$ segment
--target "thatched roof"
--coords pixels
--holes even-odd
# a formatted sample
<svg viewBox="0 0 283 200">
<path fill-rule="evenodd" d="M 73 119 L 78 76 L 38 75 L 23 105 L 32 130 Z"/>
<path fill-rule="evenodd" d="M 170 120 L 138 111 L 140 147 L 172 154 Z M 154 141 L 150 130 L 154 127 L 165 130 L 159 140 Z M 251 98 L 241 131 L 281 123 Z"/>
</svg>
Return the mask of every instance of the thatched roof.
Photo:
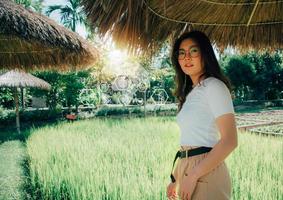
<svg viewBox="0 0 283 200">
<path fill-rule="evenodd" d="M 82 0 L 83 6 L 89 20 L 94 28 L 98 26 L 101 34 L 103 35 L 108 32 L 110 32 L 117 44 L 123 46 L 127 45 L 130 49 L 135 50 L 139 48 L 146 50 L 157 47 L 168 38 L 175 38 L 184 31 L 193 30 L 199 30 L 205 32 L 210 38 L 214 42 L 222 49 L 230 45 L 238 47 L 241 50 L 251 48 L 269 48 L 274 49 L 283 47 L 283 1 L 279 0 L 256 0 L 252 1 L 244 0 L 188 0 L 184 1 L 168 0 L 143 0 L 139 1 L 129 0 L 109 1 L 99 0 L 95 1 L 89 0 Z"/>
<path fill-rule="evenodd" d="M 9 71 L 0 75 L 0 87 L 23 87 L 21 88 L 28 87 L 34 87 L 49 90 L 51 87 L 51 85 L 45 81 L 25 72 L 17 70 L 13 70 Z"/>
<path fill-rule="evenodd" d="M 71 69 L 75 66 L 78 68 L 93 64 L 98 58 L 98 51 L 84 39 L 77 34 L 59 25 L 54 21 L 45 16 L 26 9 L 22 6 L 15 3 L 9 0 L 0 0 L 0 69 L 9 69 L 20 68 L 28 70 L 33 69 L 53 69 L 60 70 Z"/>
</svg>

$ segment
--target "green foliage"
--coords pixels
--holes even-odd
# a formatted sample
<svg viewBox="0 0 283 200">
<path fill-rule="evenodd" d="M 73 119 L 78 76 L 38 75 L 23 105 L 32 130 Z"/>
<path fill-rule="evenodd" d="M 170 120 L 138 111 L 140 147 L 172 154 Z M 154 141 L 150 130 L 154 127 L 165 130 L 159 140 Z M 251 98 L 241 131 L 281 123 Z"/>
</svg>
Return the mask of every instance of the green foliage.
<svg viewBox="0 0 283 200">
<path fill-rule="evenodd" d="M 42 72 L 38 72 L 34 73 L 34 75 L 46 81 L 47 82 L 51 85 L 51 90 L 49 91 L 42 90 L 36 89 L 29 89 L 31 90 L 30 94 L 37 97 L 41 97 L 45 96 L 46 98 L 47 105 L 50 109 L 54 109 L 63 103 L 64 99 L 64 78 L 63 80 L 64 75 L 54 71 L 44 71 Z"/>
<path fill-rule="evenodd" d="M 14 0 L 15 3 L 23 5 L 25 8 L 30 9 L 36 11 L 40 13 L 42 12 L 43 5 L 42 4 L 43 0 Z"/>
<path fill-rule="evenodd" d="M 236 97 L 242 99 L 248 99 L 249 97 L 249 92 L 250 88 L 254 86 L 255 71 L 252 64 L 246 59 L 240 56 L 231 56 L 228 61 L 225 70 L 226 75 L 230 78 L 231 82 L 234 87 L 234 92 L 236 93 Z"/>
<path fill-rule="evenodd" d="M 266 99 L 268 100 L 273 99 L 280 98 L 280 94 L 282 91 L 282 83 L 281 85 L 279 84 L 283 82 L 283 77 L 279 75 L 281 75 L 283 71 L 282 54 L 280 51 L 270 54 L 266 52 L 262 54 L 258 54 L 255 52 L 251 52 L 243 57 L 247 59 L 254 65 L 256 74 L 255 73 L 254 86 L 254 96 L 258 97 L 258 99 Z"/>
<path fill-rule="evenodd" d="M 103 106 L 99 108 L 95 115 L 98 116 L 107 116 L 116 115 L 131 114 L 131 113 L 144 115 L 144 106 Z M 172 115 L 172 113 L 176 113 L 177 109 L 177 106 L 173 106 L 168 104 L 168 105 L 151 106 L 149 107 L 146 106 L 146 113 L 154 113 L 158 114 L 167 113 Z"/>
<path fill-rule="evenodd" d="M 64 76 L 64 87 L 65 85 L 64 94 L 67 106 L 70 107 L 73 105 L 78 105 L 79 99 L 80 90 L 84 88 L 84 85 L 82 81 L 80 80 L 86 75 L 82 73 L 78 74 L 73 72 L 70 72 Z"/>
<path fill-rule="evenodd" d="M 238 87 L 244 85 L 253 85 L 252 82 L 253 79 L 255 75 L 255 71 L 253 68 L 252 64 L 247 60 L 242 57 L 238 56 L 231 56 L 227 65 L 228 65 L 226 68 L 226 73 L 230 78 L 230 79 L 235 87 Z"/>
<path fill-rule="evenodd" d="M 95 105 L 99 104 L 100 98 L 99 99 L 99 94 L 97 90 L 97 88 L 91 88 L 93 89 L 89 89 L 81 90 L 80 93 L 78 100 L 80 105 L 91 106 L 97 106 Z"/>
<path fill-rule="evenodd" d="M 174 102 L 175 101 L 175 97 L 173 95 L 174 87 L 175 89 L 174 73 L 171 69 L 165 68 L 161 68 L 163 69 L 155 69 L 152 73 L 151 79 L 150 82 L 149 95 L 151 95 L 154 91 L 156 89 L 161 88 L 165 90 L 168 96 L 168 101 Z"/>
<path fill-rule="evenodd" d="M 0 106 L 2 105 L 4 107 L 8 108 L 12 108 L 14 106 L 13 95 L 12 90 L 9 88 L 0 88 Z"/>
<path fill-rule="evenodd" d="M 222 63 L 225 70 L 225 74 L 229 77 L 235 90 L 236 97 L 242 100 L 252 99 L 267 100 L 279 99 L 283 96 L 282 92 L 283 78 L 283 71 L 282 52 L 278 51 L 274 53 L 265 52 L 260 54 L 254 51 L 240 56 L 227 56 L 223 58 L 220 63 Z"/>
<path fill-rule="evenodd" d="M 52 87 L 50 91 L 46 91 L 35 89 L 31 89 L 31 95 L 39 97 L 45 96 L 47 100 L 47 105 L 50 109 L 54 109 L 63 105 L 69 107 L 74 106 L 78 106 L 79 102 L 79 97 L 80 91 L 84 88 L 86 88 L 89 81 L 91 79 L 90 75 L 90 71 L 69 72 L 64 74 L 53 71 L 47 71 L 45 72 L 39 72 L 35 73 L 36 76 L 50 83 Z"/>
<path fill-rule="evenodd" d="M 163 80 L 164 80 L 164 88 L 167 93 L 169 98 L 168 97 L 168 101 L 173 102 L 175 102 L 175 98 L 173 94 L 175 86 L 175 84 L 174 75 L 172 74 L 167 74 L 169 75 L 165 76 Z"/>
<path fill-rule="evenodd" d="M 23 111 L 20 113 L 21 121 L 24 122 L 42 121 L 53 120 L 57 121 L 56 120 L 62 117 L 61 110 L 62 109 L 54 109 L 50 110 L 41 110 L 27 111 Z"/>
<path fill-rule="evenodd" d="M 29 123 L 46 121 L 56 121 L 62 118 L 62 113 L 61 109 L 60 109 L 56 108 L 58 109 L 46 110 L 40 110 L 26 111 L 20 110 L 19 115 L 20 113 L 20 122 L 23 123 Z M 7 110 L 3 109 L 2 110 L 0 106 L 0 122 L 1 126 L 8 127 L 6 126 L 14 125 L 16 116 L 15 111 Z"/>
<path fill-rule="evenodd" d="M 98 116 L 103 116 L 120 115 L 133 113 L 138 114 L 143 114 L 144 110 L 144 108 L 139 106 L 129 107 L 123 106 L 122 108 L 121 106 L 113 107 L 104 106 L 100 108 L 99 109 L 95 115 Z"/>
<path fill-rule="evenodd" d="M 15 112 L 14 112 L 10 110 L 2 109 L 4 108 L 0 107 L 0 125 L 2 126 L 6 126 L 15 122 L 16 115 Z"/>
</svg>

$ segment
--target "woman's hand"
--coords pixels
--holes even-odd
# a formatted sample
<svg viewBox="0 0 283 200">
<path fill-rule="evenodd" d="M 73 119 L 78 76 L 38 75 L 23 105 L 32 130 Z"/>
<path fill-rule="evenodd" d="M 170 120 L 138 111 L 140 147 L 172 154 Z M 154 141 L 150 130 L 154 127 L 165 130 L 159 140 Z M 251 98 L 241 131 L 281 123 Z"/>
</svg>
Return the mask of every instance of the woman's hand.
<svg viewBox="0 0 283 200">
<path fill-rule="evenodd" d="M 182 200 L 191 200 L 192 195 L 195 189 L 197 181 L 197 178 L 194 176 L 188 173 L 186 174 L 185 174 L 183 178 L 181 184 L 180 182 L 180 187 L 178 193 L 178 194 L 181 199 Z"/>
<path fill-rule="evenodd" d="M 173 200 L 177 199 L 176 186 L 176 182 L 174 183 L 170 182 L 167 187 L 167 197 L 169 200 Z"/>
</svg>

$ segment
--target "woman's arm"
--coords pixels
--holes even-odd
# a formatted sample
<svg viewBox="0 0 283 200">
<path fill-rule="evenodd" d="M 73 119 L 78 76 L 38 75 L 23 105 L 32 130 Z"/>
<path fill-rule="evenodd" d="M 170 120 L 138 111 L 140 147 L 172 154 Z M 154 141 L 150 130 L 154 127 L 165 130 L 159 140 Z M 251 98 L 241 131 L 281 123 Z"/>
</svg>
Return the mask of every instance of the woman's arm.
<svg viewBox="0 0 283 200">
<path fill-rule="evenodd" d="M 236 148 L 238 144 L 237 131 L 235 119 L 235 117 L 233 113 L 228 113 L 223 115 L 216 118 L 216 124 L 218 128 L 221 135 L 221 139 L 219 141 L 201 162 L 191 170 L 187 172 L 188 176 L 189 177 L 194 178 L 197 180 L 204 175 L 205 175 L 215 168 Z"/>
</svg>

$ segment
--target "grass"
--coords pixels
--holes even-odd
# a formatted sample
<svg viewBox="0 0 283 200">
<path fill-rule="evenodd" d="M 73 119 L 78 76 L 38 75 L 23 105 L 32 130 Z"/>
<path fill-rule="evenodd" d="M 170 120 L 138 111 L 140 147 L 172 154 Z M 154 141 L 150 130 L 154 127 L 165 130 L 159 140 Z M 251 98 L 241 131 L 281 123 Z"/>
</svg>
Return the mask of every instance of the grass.
<svg viewBox="0 0 283 200">
<path fill-rule="evenodd" d="M 34 129 L 32 134 L 27 141 L 27 150 L 30 157 L 30 176 L 34 193 L 32 195 L 40 199 L 116 199 L 142 199 L 147 200 L 166 199 L 166 187 L 175 153 L 179 146 L 179 131 L 173 117 L 150 117 L 146 119 L 95 119 L 44 127 L 39 129 Z M 253 199 L 251 200 L 271 199 L 282 200 L 283 188 L 283 137 L 262 136 L 245 133 L 239 133 L 239 146 L 226 160 L 232 180 L 233 190 L 233 199 L 238 200 Z"/>
<path fill-rule="evenodd" d="M 24 169 L 22 166 L 26 158 L 26 151 L 25 147 L 23 143 L 18 141 L 8 141 L 0 145 L 0 162 L 1 160 L 0 169 L 0 200 L 7 200 L 24 199 L 26 194 L 24 189 L 26 182 L 26 177 Z"/>
</svg>

